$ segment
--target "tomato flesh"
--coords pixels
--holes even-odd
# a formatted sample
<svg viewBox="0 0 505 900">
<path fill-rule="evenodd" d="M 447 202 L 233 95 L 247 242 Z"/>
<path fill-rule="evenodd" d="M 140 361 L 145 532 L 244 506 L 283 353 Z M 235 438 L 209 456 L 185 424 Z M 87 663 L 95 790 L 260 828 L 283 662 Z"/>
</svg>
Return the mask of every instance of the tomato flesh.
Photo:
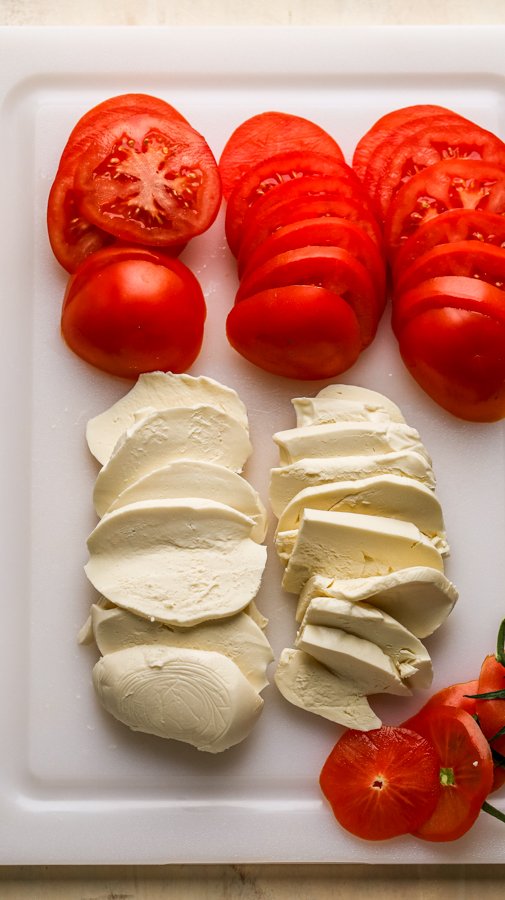
<svg viewBox="0 0 505 900">
<path fill-rule="evenodd" d="M 482 281 L 495 287 L 501 291 L 505 290 L 505 249 L 488 244 L 469 241 L 462 241 L 441 245 L 433 248 L 421 256 L 398 277 L 395 288 L 397 294 L 410 290 L 425 281 L 442 276 L 462 276 Z"/>
</svg>

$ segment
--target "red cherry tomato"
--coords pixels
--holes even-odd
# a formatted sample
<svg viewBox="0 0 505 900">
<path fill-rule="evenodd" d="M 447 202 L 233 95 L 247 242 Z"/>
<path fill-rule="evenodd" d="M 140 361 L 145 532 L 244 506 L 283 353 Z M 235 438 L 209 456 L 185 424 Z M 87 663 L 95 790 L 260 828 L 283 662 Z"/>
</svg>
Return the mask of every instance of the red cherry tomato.
<svg viewBox="0 0 505 900">
<path fill-rule="evenodd" d="M 413 288 L 427 280 L 441 276 L 463 276 L 488 283 L 503 291 L 505 287 L 505 249 L 488 244 L 474 241 L 462 241 L 440 245 L 431 249 L 421 256 L 400 274 L 395 285 L 395 290 L 398 295 Z"/>
<path fill-rule="evenodd" d="M 61 324 L 62 334 L 69 347 L 80 357 L 103 371 L 125 378 L 136 378 L 140 373 L 156 370 L 184 372 L 195 360 L 201 348 L 206 312 L 205 302 L 197 279 L 182 263 L 163 254 L 139 248 L 108 248 L 94 254 L 83 263 L 69 281 L 63 304 Z"/>
<path fill-rule="evenodd" d="M 456 840 L 468 831 L 475 822 L 483 804 L 491 789 L 493 780 L 493 765 L 490 747 L 477 724 L 470 714 L 461 709 L 448 706 L 439 706 L 408 720 L 403 726 L 421 735 L 436 749 L 440 762 L 440 780 L 441 790 L 435 810 L 429 818 L 411 831 L 416 837 L 435 842 Z"/>
<path fill-rule="evenodd" d="M 433 813 L 438 804 L 441 791 L 439 780 L 439 758 L 432 744 L 418 734 L 405 728 L 384 726 L 368 732 L 350 730 L 344 733 L 331 752 L 321 771 L 320 784 L 323 793 L 329 802 L 336 818 L 345 829 L 358 837 L 368 840 L 384 840 L 418 830 Z"/>
<path fill-rule="evenodd" d="M 236 182 L 253 166 L 274 155 L 291 151 L 299 151 L 301 147 L 306 151 L 320 153 L 342 161 L 344 157 L 338 144 L 323 128 L 304 118 L 286 113 L 271 111 L 253 116 L 237 127 L 228 140 L 222 152 L 219 163 L 224 198 L 228 199 Z"/>
</svg>

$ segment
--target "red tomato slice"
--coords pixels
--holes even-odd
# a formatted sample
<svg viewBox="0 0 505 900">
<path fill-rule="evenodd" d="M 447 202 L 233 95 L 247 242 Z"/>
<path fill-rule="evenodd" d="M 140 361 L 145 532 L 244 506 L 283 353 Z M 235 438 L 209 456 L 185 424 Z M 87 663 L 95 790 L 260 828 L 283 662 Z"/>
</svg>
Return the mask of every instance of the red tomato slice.
<svg viewBox="0 0 505 900">
<path fill-rule="evenodd" d="M 195 276 L 179 261 L 162 254 L 139 248 L 107 248 L 89 257 L 69 280 L 63 304 L 61 324 L 62 334 L 69 347 L 80 357 L 103 371 L 125 378 L 136 378 L 140 373 L 157 370 L 183 372 L 196 360 L 202 344 L 206 309 L 202 291 Z"/>
<path fill-rule="evenodd" d="M 432 123 L 423 130 L 417 131 L 400 144 L 397 149 L 389 154 L 387 168 L 377 184 L 376 197 L 382 217 L 386 217 L 392 198 L 399 188 L 419 172 L 442 160 L 464 159 L 479 160 L 505 167 L 505 144 L 493 134 L 479 127 L 466 122 L 436 126 Z"/>
<path fill-rule="evenodd" d="M 361 348 L 361 334 L 356 316 L 350 305 L 331 291 L 311 285 L 295 285 L 257 292 L 233 307 L 227 318 L 227 336 L 231 345 L 247 360 L 262 369 L 283 377 L 309 380 L 331 378 L 349 369 L 358 358 Z"/>
<path fill-rule="evenodd" d="M 419 227 L 403 244 L 396 255 L 393 262 L 393 273 L 395 281 L 399 278 L 402 271 L 425 253 L 441 244 L 469 241 L 501 247 L 505 247 L 505 218 L 497 214 L 470 209 L 451 209 L 429 220 Z"/>
<path fill-rule="evenodd" d="M 236 303 L 240 303 L 247 297 L 267 289 L 293 285 L 317 285 L 333 292 L 346 301 L 354 311 L 359 323 L 362 336 L 362 348 L 368 346 L 375 335 L 380 317 L 385 306 L 385 297 L 378 297 L 372 280 L 366 268 L 349 253 L 338 248 L 326 247 L 310 247 L 286 252 L 270 259 L 259 268 L 250 272 L 242 281 L 236 296 Z"/>
<path fill-rule="evenodd" d="M 219 163 L 224 198 L 228 199 L 236 182 L 253 166 L 276 154 L 300 150 L 311 151 L 334 157 L 343 162 L 344 156 L 337 142 L 321 127 L 305 118 L 282 112 L 269 111 L 253 116 L 237 127 L 228 140 L 222 152 Z"/>
<path fill-rule="evenodd" d="M 220 180 L 216 162 L 204 138 L 186 123 L 171 116 L 148 113 L 119 117 L 116 123 L 100 130 L 93 143 L 82 156 L 75 173 L 74 188 L 81 213 L 87 220 L 123 240 L 155 246 L 171 245 L 181 243 L 206 230 L 216 217 L 221 200 Z"/>
<path fill-rule="evenodd" d="M 399 276 L 395 290 L 398 295 L 415 287 L 424 281 L 441 276 L 463 276 L 482 281 L 492 285 L 502 291 L 505 290 L 505 249 L 488 244 L 472 241 L 461 241 L 447 244 L 443 244 L 428 251 L 419 258 Z"/>
<path fill-rule="evenodd" d="M 476 701 L 470 696 L 476 692 L 478 681 L 474 680 L 455 684 L 442 689 L 433 695 L 423 706 L 417 715 L 439 706 L 450 706 L 462 709 L 474 717 L 476 710 Z"/>
<path fill-rule="evenodd" d="M 393 305 L 392 323 L 394 332 L 398 336 L 407 323 L 420 314 L 433 309 L 448 309 L 472 311 L 495 319 L 505 325 L 505 307 L 503 294 L 499 289 L 480 280 L 462 276 L 440 276 L 423 282 L 410 290 L 396 296 Z"/>
<path fill-rule="evenodd" d="M 456 840 L 467 832 L 475 822 L 482 806 L 491 789 L 493 778 L 493 764 L 490 748 L 478 725 L 469 713 L 455 707 L 439 706 L 408 720 L 404 725 L 422 736 L 434 746 L 439 756 L 441 792 L 434 812 L 424 823 L 412 830 L 416 837 L 435 842 Z"/>
<path fill-rule="evenodd" d="M 395 254 L 400 246 L 425 223 L 450 209 L 464 209 L 481 210 L 502 215 L 505 211 L 505 169 L 490 163 L 468 159 L 448 159 L 434 164 L 415 175 L 399 189 L 392 201 L 385 223 L 385 242 L 391 254 Z"/>
<path fill-rule="evenodd" d="M 437 753 L 431 743 L 410 729 L 384 726 L 368 732 L 350 730 L 344 733 L 331 752 L 322 769 L 320 777 L 321 790 L 329 802 L 337 821 L 348 831 L 364 840 L 384 840 L 417 830 L 433 813 L 438 803 L 441 791 L 439 780 L 439 762 Z"/>
</svg>

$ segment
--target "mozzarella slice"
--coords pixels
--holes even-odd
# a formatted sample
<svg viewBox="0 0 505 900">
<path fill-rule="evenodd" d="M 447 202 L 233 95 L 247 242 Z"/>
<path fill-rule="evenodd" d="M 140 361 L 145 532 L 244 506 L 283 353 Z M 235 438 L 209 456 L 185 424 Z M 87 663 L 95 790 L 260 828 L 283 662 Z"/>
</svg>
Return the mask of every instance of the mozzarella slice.
<svg viewBox="0 0 505 900">
<path fill-rule="evenodd" d="M 252 450 L 248 435 L 243 426 L 227 414 L 207 406 L 192 407 L 180 407 L 152 412 L 132 425 L 118 442 L 110 459 L 100 471 L 96 480 L 93 498 L 97 515 L 102 516 L 121 493 L 140 479 L 168 463 L 182 459 L 212 462 L 240 472 Z"/>
<path fill-rule="evenodd" d="M 131 503 L 145 500 L 170 499 L 189 497 L 197 497 L 218 501 L 234 508 L 251 518 L 255 523 L 250 536 L 259 542 L 263 541 L 267 528 L 267 514 L 258 494 L 246 479 L 224 466 L 214 463 L 192 460 L 177 460 L 149 473 L 124 490 L 113 502 L 109 508 L 108 513 Z"/>
<path fill-rule="evenodd" d="M 430 567 L 414 566 L 384 575 L 344 580 L 318 575 L 311 578 L 307 581 L 300 595 L 296 616 L 297 621 L 301 622 L 313 598 L 333 598 L 342 599 L 353 603 L 366 602 L 389 614 L 418 638 L 424 638 L 432 634 L 447 618 L 458 599 L 458 593 L 455 587 L 442 572 Z"/>
<path fill-rule="evenodd" d="M 390 517 L 415 524 L 421 532 L 431 539 L 441 554 L 446 555 L 449 549 L 446 539 L 444 522 L 440 503 L 432 490 L 415 480 L 393 475 L 379 475 L 371 478 L 347 482 L 339 482 L 308 488 L 298 493 L 282 512 L 279 520 L 275 539 L 278 552 L 282 559 L 289 558 L 303 512 L 307 508 Z"/>
<path fill-rule="evenodd" d="M 296 647 L 306 652 L 340 676 L 355 683 L 358 691 L 365 695 L 380 693 L 390 693 L 396 695 L 410 695 L 410 690 L 402 681 L 390 657 L 386 655 L 382 649 L 373 642 L 335 628 L 306 624 L 301 627 L 296 639 Z"/>
<path fill-rule="evenodd" d="M 86 436 L 90 451 L 103 466 L 108 461 L 120 436 L 133 425 L 135 413 L 144 408 L 149 407 L 159 410 L 175 407 L 210 406 L 234 418 L 247 430 L 248 424 L 246 408 L 234 390 L 208 377 L 160 372 L 153 372 L 140 375 L 133 388 L 110 408 L 88 422 Z"/>
<path fill-rule="evenodd" d="M 388 398 L 372 390 L 352 385 L 341 385 L 335 384 L 324 388 L 313 398 L 300 397 L 292 400 L 296 415 L 296 426 L 302 426 L 342 421 L 371 421 L 378 422 L 390 420 L 395 422 L 404 423 L 404 418 L 399 408 Z"/>
<path fill-rule="evenodd" d="M 281 465 L 287 465 L 306 458 L 364 456 L 409 450 L 413 451 L 424 457 L 429 465 L 431 461 L 417 431 L 406 424 L 387 422 L 338 422 L 294 428 L 275 433 L 272 440 L 278 445 Z"/>
<path fill-rule="evenodd" d="M 89 560 L 85 567 L 86 575 L 97 590 L 115 604 L 145 617 L 176 626 L 185 626 L 197 624 L 207 619 L 227 617 L 244 609 L 257 594 L 266 560 L 266 548 L 249 538 L 253 523 L 251 519 L 223 504 L 201 499 L 146 501 L 132 504 L 105 515 L 88 539 Z"/>
<path fill-rule="evenodd" d="M 324 575 L 335 578 L 359 578 L 381 575 L 411 566 L 425 565 L 443 572 L 443 561 L 440 554 L 429 540 L 413 524 L 384 517 L 306 509 L 303 517 L 294 548 L 285 571 L 282 584 L 286 591 L 299 594 L 307 580 L 313 575 Z"/>
<path fill-rule="evenodd" d="M 429 688 L 433 678 L 433 670 L 430 657 L 424 645 L 400 623 L 388 614 L 366 603 L 354 602 L 339 598 L 315 597 L 310 600 L 301 626 L 302 632 L 309 625 L 322 626 L 337 629 L 374 643 L 391 659 L 400 679 L 413 689 L 420 690 Z"/>
<path fill-rule="evenodd" d="M 433 490 L 435 486 L 435 479 L 431 466 L 424 457 L 413 451 L 404 451 L 396 453 L 378 454 L 371 456 L 355 456 L 330 458 L 306 458 L 289 465 L 271 469 L 270 481 L 270 501 L 273 512 L 279 518 L 287 505 L 301 490 L 318 485 L 344 481 L 360 480 L 383 474 L 390 474 L 417 480 Z"/>
<path fill-rule="evenodd" d="M 262 709 L 263 701 L 232 660 L 220 653 L 189 648 L 141 645 L 120 650 L 102 657 L 93 668 L 93 682 L 98 695 L 105 709 L 130 729 L 191 744 L 201 750 L 213 753 L 221 752 L 242 741 L 250 732 Z"/>
<path fill-rule="evenodd" d="M 269 643 L 260 627 L 244 612 L 223 620 L 208 622 L 185 629 L 174 629 L 160 623 L 144 619 L 118 608 L 104 610 L 93 604 L 91 611 L 93 635 L 100 653 L 104 655 L 137 645 L 151 645 L 192 648 L 196 650 L 212 650 L 223 654 L 233 660 L 254 688 L 260 693 L 268 684 L 267 667 L 274 657 Z"/>
<path fill-rule="evenodd" d="M 287 648 L 282 651 L 274 677 L 275 682 L 281 694 L 292 704 L 307 711 L 321 716 L 345 727 L 366 731 L 381 727 L 381 722 L 370 707 L 366 697 L 358 689 L 354 681 L 345 679 L 332 672 L 318 661 L 301 650 Z"/>
</svg>

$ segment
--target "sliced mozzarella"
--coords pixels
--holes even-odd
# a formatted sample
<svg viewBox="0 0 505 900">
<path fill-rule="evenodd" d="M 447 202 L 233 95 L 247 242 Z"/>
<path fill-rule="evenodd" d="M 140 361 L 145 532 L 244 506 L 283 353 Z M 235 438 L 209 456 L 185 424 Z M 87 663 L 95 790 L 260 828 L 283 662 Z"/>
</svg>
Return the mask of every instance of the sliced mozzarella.
<svg viewBox="0 0 505 900">
<path fill-rule="evenodd" d="M 87 440 L 90 451 L 103 466 L 108 461 L 120 436 L 133 425 L 135 413 L 144 408 L 149 407 L 159 410 L 175 407 L 209 406 L 227 414 L 237 420 L 247 431 L 248 425 L 246 408 L 234 390 L 208 377 L 160 372 L 141 374 L 132 389 L 111 407 L 88 422 L 86 433 Z"/>
<path fill-rule="evenodd" d="M 279 518 L 287 504 L 301 491 L 317 485 L 343 481 L 360 480 L 382 474 L 391 474 L 418 480 L 431 489 L 435 488 L 435 479 L 431 466 L 423 456 L 413 451 L 404 451 L 395 453 L 379 454 L 371 456 L 356 456 L 328 458 L 306 458 L 289 465 L 271 469 L 270 483 L 270 501 L 274 514 Z"/>
<path fill-rule="evenodd" d="M 390 693 L 396 695 L 407 695 L 411 693 L 408 687 L 403 683 L 391 658 L 375 643 L 333 627 L 306 624 L 301 627 L 296 639 L 296 647 L 306 652 L 340 676 L 355 683 L 357 691 L 365 695 L 380 693 Z"/>
<path fill-rule="evenodd" d="M 247 433 L 243 426 L 227 414 L 207 406 L 192 407 L 180 407 L 152 412 L 132 425 L 124 434 L 116 446 L 110 459 L 100 471 L 96 480 L 93 498 L 97 514 L 102 516 L 121 493 L 141 478 L 169 463 L 181 459 L 213 462 L 239 472 L 243 467 L 252 450 Z"/>
<path fill-rule="evenodd" d="M 280 692 L 291 704 L 346 727 L 366 731 L 381 727 L 381 721 L 370 708 L 366 696 L 359 692 L 354 681 L 345 679 L 332 672 L 325 666 L 301 650 L 287 648 L 282 651 L 274 677 L 275 682 Z"/>
<path fill-rule="evenodd" d="M 233 661 L 220 653 L 189 648 L 141 645 L 120 650 L 102 657 L 93 668 L 93 681 L 98 695 L 105 709 L 130 729 L 191 744 L 201 750 L 215 753 L 223 751 L 243 740 L 249 734 L 261 711 L 263 701 Z"/>
<path fill-rule="evenodd" d="M 422 533 L 431 539 L 441 554 L 448 554 L 448 549 L 441 506 L 433 491 L 415 480 L 393 475 L 379 475 L 371 478 L 347 482 L 339 482 L 308 488 L 297 494 L 284 510 L 279 520 L 276 535 L 276 545 L 281 558 L 289 558 L 303 512 L 307 508 L 355 513 L 389 517 L 414 523 Z"/>
<path fill-rule="evenodd" d="M 302 520 L 297 539 L 283 578 L 283 588 L 289 592 L 299 593 L 308 579 L 313 575 L 324 575 L 335 578 L 360 578 L 384 574 L 411 566 L 430 566 L 443 572 L 443 561 L 440 554 L 429 540 L 413 524 L 384 517 L 306 509 Z"/>
<path fill-rule="evenodd" d="M 350 385 L 343 385 L 335 384 L 324 388 L 313 398 L 296 398 L 292 400 L 297 419 L 297 426 L 303 426 L 342 421 L 373 421 L 377 422 L 390 420 L 401 423 L 405 421 L 400 409 L 388 398 L 372 390 Z"/>
<path fill-rule="evenodd" d="M 391 615 L 417 637 L 422 638 L 429 636 L 443 623 L 452 610 L 458 598 L 458 593 L 455 587 L 442 572 L 430 567 L 414 566 L 384 575 L 344 580 L 318 575 L 311 578 L 307 581 L 300 595 L 296 616 L 297 621 L 301 622 L 313 598 L 335 598 L 353 602 L 366 602 Z"/>
<path fill-rule="evenodd" d="M 144 619 L 118 608 L 104 610 L 93 604 L 91 612 L 93 635 L 100 653 L 104 655 L 133 646 L 144 645 L 155 645 L 192 648 L 196 650 L 212 650 L 223 654 L 233 660 L 254 688 L 260 692 L 268 685 L 267 668 L 274 657 L 269 643 L 260 627 L 244 612 L 223 620 L 208 622 L 185 629 L 174 629 L 160 623 Z"/>
<path fill-rule="evenodd" d="M 171 499 L 187 497 L 199 497 L 212 500 L 217 500 L 245 514 L 256 522 L 250 536 L 259 542 L 263 541 L 267 528 L 267 514 L 259 496 L 249 482 L 232 470 L 216 463 L 193 460 L 177 460 L 149 473 L 124 490 L 114 501 L 109 508 L 108 512 L 141 500 Z"/>
<path fill-rule="evenodd" d="M 431 461 L 417 431 L 406 424 L 387 422 L 337 422 L 318 425 L 312 425 L 290 429 L 274 434 L 273 440 L 278 445 L 281 465 L 288 465 L 302 459 L 332 457 L 365 456 L 409 450 L 413 451 L 424 457 L 430 465 Z"/>
<path fill-rule="evenodd" d="M 412 634 L 394 618 L 382 611 L 368 604 L 338 598 L 322 597 L 313 597 L 309 603 L 301 627 L 303 631 L 307 625 L 321 626 L 338 629 L 376 644 L 392 661 L 401 680 L 413 689 L 420 690 L 429 688 L 432 682 L 433 672 L 430 656 L 421 641 Z"/>
<path fill-rule="evenodd" d="M 148 501 L 131 504 L 105 516 L 88 538 L 89 560 L 85 567 L 86 574 L 96 589 L 116 605 L 146 617 L 177 626 L 194 625 L 211 618 L 222 618 L 243 610 L 257 594 L 266 560 L 266 548 L 249 538 L 253 523 L 251 519 L 223 504 L 201 499 L 186 500 Z"/>
</svg>

